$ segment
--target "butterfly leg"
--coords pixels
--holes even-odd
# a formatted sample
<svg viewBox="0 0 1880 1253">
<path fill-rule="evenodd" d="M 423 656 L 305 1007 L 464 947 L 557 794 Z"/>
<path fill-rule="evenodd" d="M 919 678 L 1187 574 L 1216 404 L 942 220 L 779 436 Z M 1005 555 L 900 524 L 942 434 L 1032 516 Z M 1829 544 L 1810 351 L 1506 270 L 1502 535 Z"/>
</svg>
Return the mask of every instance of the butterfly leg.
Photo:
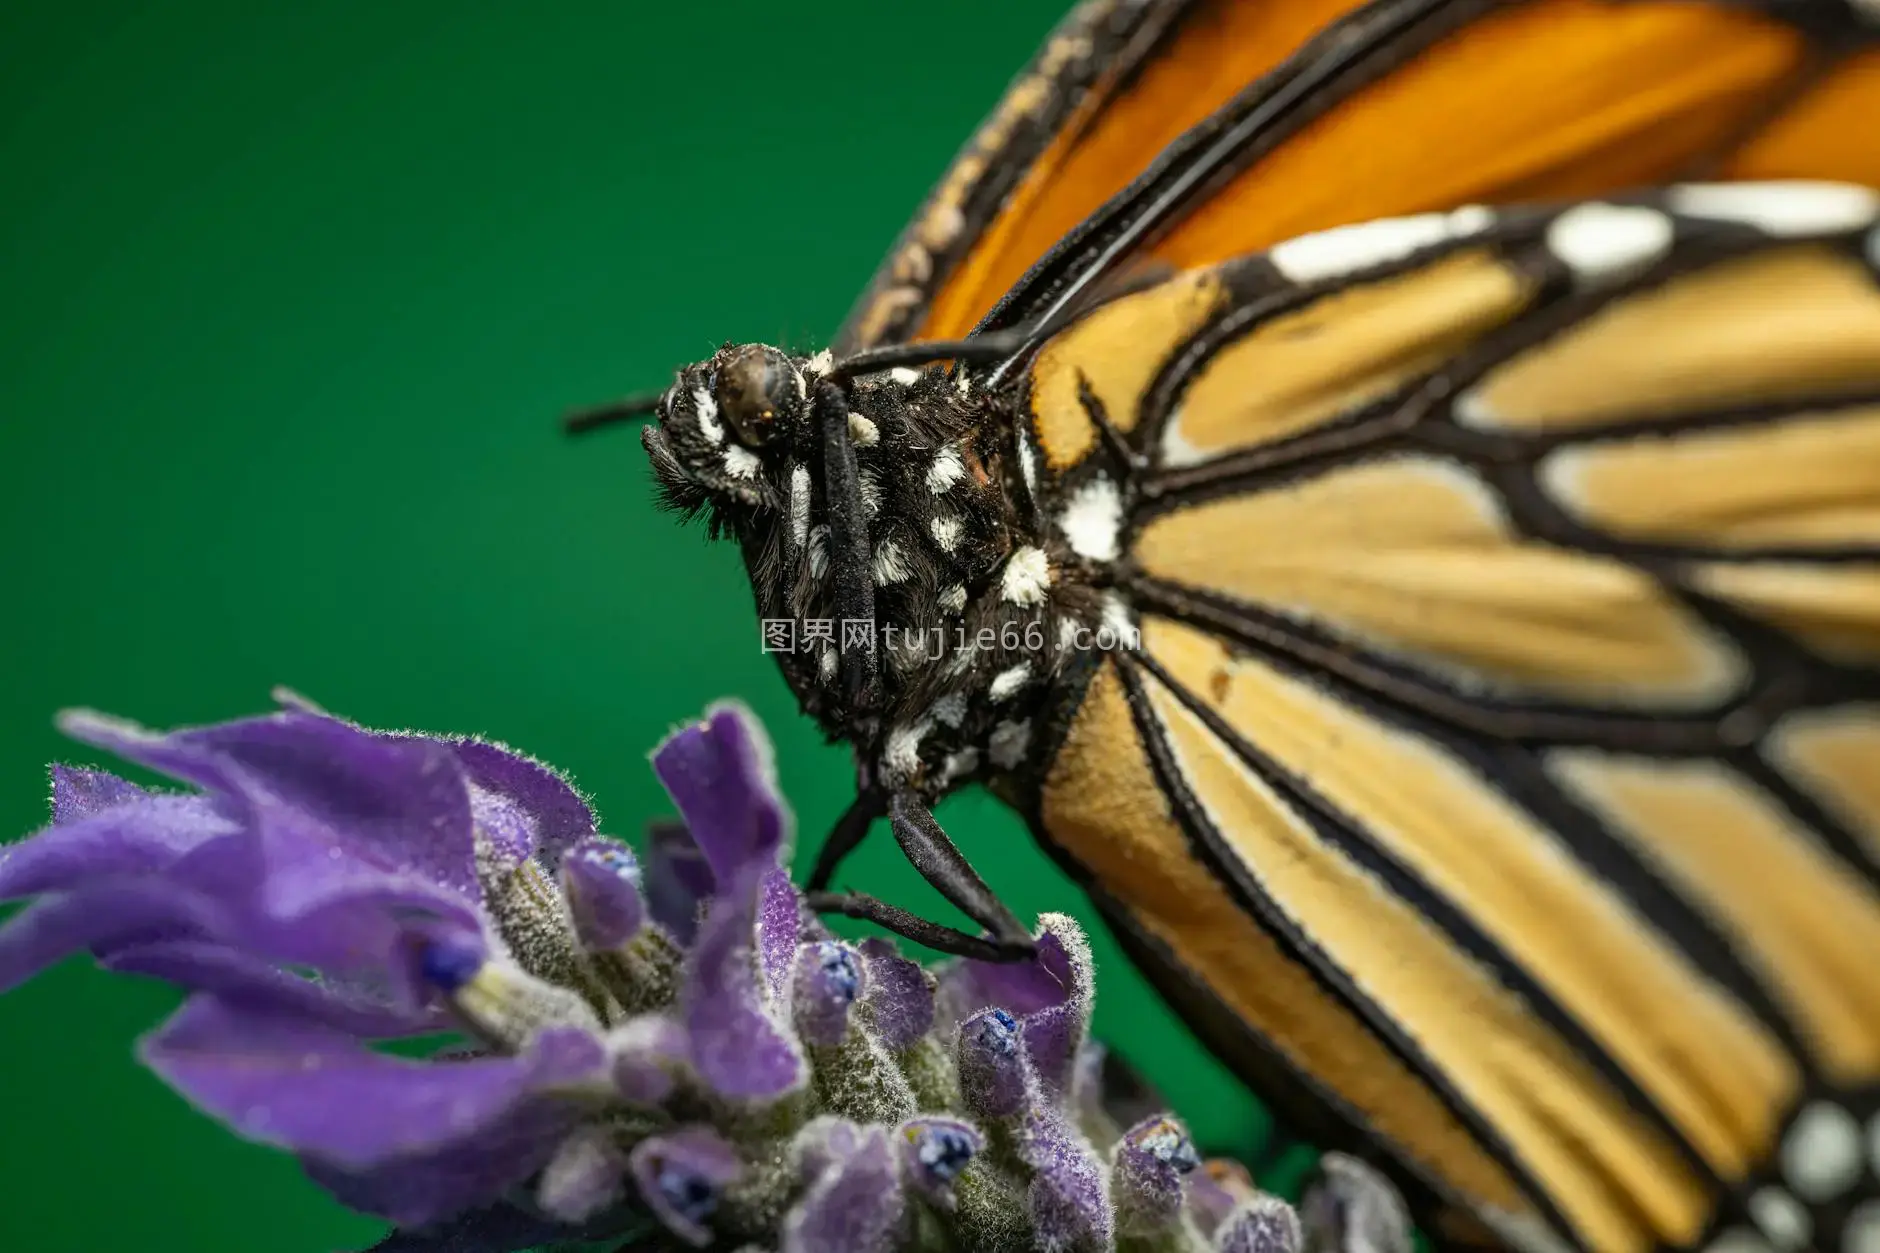
<svg viewBox="0 0 1880 1253">
<path fill-rule="evenodd" d="M 1001 961 L 1022 960 L 1034 950 L 1029 934 L 958 850 L 925 805 L 912 793 L 900 792 L 891 797 L 887 810 L 897 842 L 913 867 L 949 901 L 985 929 L 986 935 L 976 936 L 924 920 L 907 911 L 863 894 L 823 890 L 841 857 L 858 843 L 870 820 L 881 812 L 879 800 L 863 794 L 840 819 L 811 877 L 808 895 L 811 908 L 869 921 L 928 947 L 981 960 Z M 848 845 L 830 855 L 840 839 Z"/>
<path fill-rule="evenodd" d="M 875 612 L 866 515 L 860 495 L 857 459 L 849 434 L 850 411 L 844 391 L 826 379 L 816 385 L 814 412 L 822 444 L 823 480 L 828 507 L 830 533 L 829 558 L 837 614 L 845 624 L 840 660 L 843 689 L 850 709 L 858 714 L 871 711 L 874 701 L 876 662 L 873 626 Z M 870 624 L 867 648 L 849 647 L 846 623 L 862 620 Z"/>
<path fill-rule="evenodd" d="M 806 893 L 807 904 L 818 913 L 834 913 L 868 922 L 936 951 L 982 961 L 1003 962 L 1022 960 L 1032 954 L 1029 942 L 1022 948 L 927 921 L 899 907 L 862 893 L 825 891 Z"/>
<path fill-rule="evenodd" d="M 890 803 L 889 819 L 897 841 L 911 865 L 952 904 L 985 929 L 997 943 L 1030 950 L 1029 933 L 967 861 L 934 818 L 930 809 L 910 792 L 896 792 Z"/>
<path fill-rule="evenodd" d="M 806 889 L 812 893 L 827 889 L 840 864 L 862 841 L 874 820 L 887 812 L 886 804 L 878 792 L 865 789 L 858 791 L 856 798 L 838 819 L 819 851 L 815 865 L 806 882 Z"/>
</svg>

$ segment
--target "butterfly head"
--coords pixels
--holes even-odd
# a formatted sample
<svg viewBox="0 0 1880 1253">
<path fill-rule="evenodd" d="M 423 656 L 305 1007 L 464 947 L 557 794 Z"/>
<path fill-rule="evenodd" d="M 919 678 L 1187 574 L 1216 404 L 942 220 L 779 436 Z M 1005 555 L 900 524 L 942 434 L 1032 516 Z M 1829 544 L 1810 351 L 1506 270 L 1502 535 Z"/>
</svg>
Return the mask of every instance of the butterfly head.
<svg viewBox="0 0 1880 1253">
<path fill-rule="evenodd" d="M 809 384 L 804 373 L 806 362 L 763 344 L 727 345 L 707 360 L 685 368 L 659 403 L 655 422 L 642 435 L 665 501 L 688 514 L 714 507 L 714 514 L 736 517 L 780 506 L 784 468 L 792 450 L 803 447 L 809 436 Z"/>
</svg>

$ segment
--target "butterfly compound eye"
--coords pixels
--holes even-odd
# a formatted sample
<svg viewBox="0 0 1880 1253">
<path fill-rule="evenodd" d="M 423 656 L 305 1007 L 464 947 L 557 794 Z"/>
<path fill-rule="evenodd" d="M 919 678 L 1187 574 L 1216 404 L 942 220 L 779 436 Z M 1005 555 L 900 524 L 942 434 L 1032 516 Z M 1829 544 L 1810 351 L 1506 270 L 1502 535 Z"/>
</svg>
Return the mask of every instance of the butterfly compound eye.
<svg viewBox="0 0 1880 1253">
<path fill-rule="evenodd" d="M 752 344 L 731 348 L 717 366 L 712 387 L 720 412 L 742 444 L 753 447 L 767 443 L 778 433 L 780 422 L 793 414 L 803 401 L 805 383 L 786 355 L 771 347 Z"/>
</svg>

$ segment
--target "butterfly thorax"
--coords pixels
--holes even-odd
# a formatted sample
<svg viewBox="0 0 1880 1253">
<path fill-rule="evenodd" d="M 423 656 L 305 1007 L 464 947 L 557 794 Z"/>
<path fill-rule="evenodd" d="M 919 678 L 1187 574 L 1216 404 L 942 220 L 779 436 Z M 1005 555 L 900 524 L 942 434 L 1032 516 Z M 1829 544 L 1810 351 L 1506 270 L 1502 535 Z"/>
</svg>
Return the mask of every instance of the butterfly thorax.
<svg viewBox="0 0 1880 1253">
<path fill-rule="evenodd" d="M 832 739 L 852 742 L 865 776 L 933 798 L 969 780 L 993 779 L 1028 760 L 1034 716 L 1067 657 L 1100 618 L 1102 572 L 1044 537 L 1001 398 L 941 368 L 895 370 L 848 384 L 845 395 L 866 544 L 873 620 L 849 620 L 838 608 L 824 450 L 810 399 L 828 359 L 793 357 L 762 346 L 727 346 L 709 360 L 682 371 L 645 440 L 665 501 L 676 510 L 706 517 L 713 535 L 736 538 L 746 562 L 763 628 L 763 647 L 773 653 L 803 707 Z M 874 684 L 858 701 L 846 690 L 842 657 L 871 638 L 876 656 Z"/>
</svg>

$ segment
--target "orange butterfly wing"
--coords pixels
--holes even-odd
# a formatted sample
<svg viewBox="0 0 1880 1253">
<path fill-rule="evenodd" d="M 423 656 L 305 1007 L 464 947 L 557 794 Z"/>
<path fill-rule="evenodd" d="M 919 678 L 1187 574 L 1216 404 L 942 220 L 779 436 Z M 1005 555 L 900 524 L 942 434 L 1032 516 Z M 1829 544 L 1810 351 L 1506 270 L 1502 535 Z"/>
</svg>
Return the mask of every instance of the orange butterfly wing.
<svg viewBox="0 0 1880 1253">
<path fill-rule="evenodd" d="M 1808 30 L 1776 16 L 1699 0 L 1532 0 L 1504 5 L 1465 0 L 1288 0 L 1282 3 L 1172 2 L 1130 6 L 1099 0 L 1074 12 L 956 165 L 860 304 L 839 341 L 841 348 L 967 334 L 997 306 L 1006 324 L 1053 309 L 1068 282 L 1084 289 L 1125 277 L 1125 265 L 1182 268 L 1211 263 L 1328 226 L 1460 205 L 1578 198 L 1695 175 L 1735 178 L 1829 178 L 1880 185 L 1880 147 L 1870 136 L 1880 109 L 1880 50 L 1832 5 L 1796 6 L 1811 19 Z M 1173 185 L 1212 161 L 1202 186 L 1178 197 Z M 945 247 L 932 248 L 936 223 L 952 228 Z M 1114 248 L 1118 232 L 1141 234 L 1132 248 Z"/>
</svg>

